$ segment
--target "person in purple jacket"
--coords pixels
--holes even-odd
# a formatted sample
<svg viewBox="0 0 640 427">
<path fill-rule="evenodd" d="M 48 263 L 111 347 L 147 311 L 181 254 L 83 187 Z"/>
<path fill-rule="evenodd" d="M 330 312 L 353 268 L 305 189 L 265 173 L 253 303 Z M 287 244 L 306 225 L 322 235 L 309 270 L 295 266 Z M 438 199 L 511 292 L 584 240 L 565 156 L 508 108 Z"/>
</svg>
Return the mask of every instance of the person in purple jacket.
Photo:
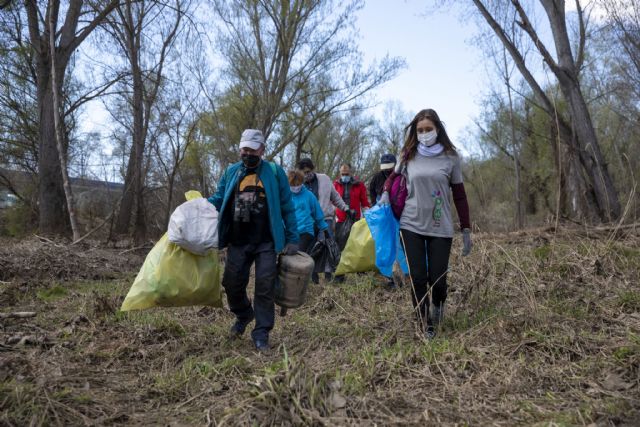
<svg viewBox="0 0 640 427">
<path fill-rule="evenodd" d="M 388 204 L 390 191 L 394 178 L 401 173 L 405 175 L 408 193 L 400 219 L 401 240 L 407 257 L 413 292 L 412 297 L 418 320 L 427 338 L 432 339 L 436 334 L 435 327 L 443 321 L 445 300 L 447 296 L 447 274 L 454 229 L 450 199 L 451 193 L 459 217 L 463 240 L 463 257 L 470 253 L 472 246 L 468 203 L 463 183 L 460 158 L 437 113 L 432 109 L 426 109 L 419 112 L 405 129 L 406 138 L 400 157 L 401 161 L 385 183 L 379 204 Z M 429 296 L 431 292 L 434 306 L 430 317 Z"/>
</svg>

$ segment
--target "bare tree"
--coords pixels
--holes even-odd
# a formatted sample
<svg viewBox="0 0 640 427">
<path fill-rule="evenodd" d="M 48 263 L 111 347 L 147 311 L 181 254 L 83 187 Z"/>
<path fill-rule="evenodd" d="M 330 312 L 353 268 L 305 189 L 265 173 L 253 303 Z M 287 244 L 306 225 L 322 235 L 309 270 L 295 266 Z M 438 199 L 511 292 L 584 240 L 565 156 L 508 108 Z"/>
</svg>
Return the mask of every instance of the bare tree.
<svg viewBox="0 0 640 427">
<path fill-rule="evenodd" d="M 51 55 L 50 61 L 51 79 L 52 83 L 51 88 L 53 92 L 52 96 L 54 127 L 55 134 L 54 137 L 56 144 L 60 166 L 68 213 L 74 242 L 80 238 L 80 233 L 76 215 L 73 193 L 69 177 L 67 165 L 67 157 L 66 150 L 64 146 L 64 137 L 62 129 L 60 109 L 61 111 L 58 88 L 62 86 L 57 83 L 59 79 L 57 75 L 56 59 L 56 55 Z M 56 48 L 55 44 L 56 24 L 55 14 L 47 10 L 48 19 L 49 41 L 49 46 L 50 52 L 55 52 Z"/>
<path fill-rule="evenodd" d="M 130 132 L 131 142 L 131 150 L 128 157 L 123 194 L 114 229 L 116 234 L 125 234 L 129 231 L 131 216 L 135 211 L 135 237 L 138 241 L 144 238 L 146 231 L 144 207 L 144 155 L 153 107 L 157 100 L 159 89 L 162 83 L 165 63 L 179 31 L 189 2 L 184 0 L 177 0 L 164 3 L 152 0 L 123 0 L 109 20 L 108 30 L 112 35 L 128 64 L 130 80 L 129 89 L 126 93 L 128 104 L 132 113 L 132 119 Z"/>
<path fill-rule="evenodd" d="M 637 96 L 640 96 L 640 3 L 636 0 L 599 0 L 598 2 L 605 10 L 611 26 L 620 43 L 622 53 L 627 59 L 625 65 L 622 69 L 628 79 L 632 84 Z"/>
<path fill-rule="evenodd" d="M 398 101 L 389 101 L 384 106 L 382 119 L 376 123 L 375 138 L 380 142 L 382 151 L 399 154 L 404 142 L 404 128 L 412 120 L 412 115 L 403 109 L 402 104 Z"/>
<path fill-rule="evenodd" d="M 74 52 L 87 37 L 109 14 L 118 5 L 118 0 L 99 3 L 91 3 L 80 0 L 71 0 L 65 4 L 66 10 L 64 19 L 54 38 L 57 42 L 53 51 L 50 46 L 49 21 L 58 22 L 61 9 L 61 0 L 50 0 L 43 2 L 32 0 L 24 0 L 27 14 L 30 43 L 33 54 L 33 67 L 36 78 L 36 94 L 39 116 L 38 140 L 39 216 L 39 226 L 42 233 L 64 233 L 67 228 L 68 217 L 65 213 L 65 197 L 62 180 L 61 164 L 56 143 L 54 117 L 56 111 L 53 104 L 54 84 L 58 86 L 54 91 L 61 94 L 68 65 Z M 51 63 L 54 59 L 58 81 L 54 83 L 51 78 Z"/>
<path fill-rule="evenodd" d="M 566 191 L 570 191 L 575 212 L 586 219 L 608 221 L 618 218 L 621 213 L 617 191 L 611 178 L 593 126 L 589 110 L 580 85 L 580 73 L 583 64 L 587 33 L 584 12 L 579 1 L 576 1 L 579 35 L 575 54 L 570 41 L 564 0 L 540 0 L 551 29 L 556 54 L 555 58 L 543 42 L 522 3 L 518 0 L 487 2 L 472 0 L 481 15 L 504 45 L 518 69 L 533 91 L 538 105 L 545 110 L 556 123 L 556 135 L 568 148 L 565 152 L 567 158 Z M 548 96 L 529 68 L 515 41 L 505 29 L 505 24 L 499 21 L 500 17 L 510 16 L 504 10 L 514 11 L 515 21 L 523 33 L 531 40 L 547 66 L 556 78 L 560 89 L 569 108 L 569 120 L 564 119 L 553 101 Z M 578 207 L 578 199 L 585 202 Z M 558 155 L 561 151 L 557 146 Z"/>
<path fill-rule="evenodd" d="M 163 175 L 161 179 L 167 193 L 163 222 L 164 228 L 168 226 L 170 215 L 174 207 L 174 195 L 175 189 L 185 157 L 192 143 L 196 140 L 199 127 L 200 116 L 205 109 L 198 85 L 178 67 L 171 74 L 171 79 L 165 81 L 160 98 L 156 106 L 154 115 L 158 123 L 154 126 L 159 130 L 153 145 L 156 160 Z M 183 45 L 188 46 L 188 39 Z"/>
<path fill-rule="evenodd" d="M 277 157 L 289 144 L 296 143 L 298 156 L 304 149 L 305 143 L 313 132 L 334 113 L 348 109 L 352 103 L 374 88 L 391 79 L 404 64 L 400 59 L 388 57 L 366 69 L 362 69 L 360 56 L 350 31 L 354 14 L 363 4 L 359 0 L 342 3 L 332 0 L 294 1 L 240 0 L 218 0 L 214 2 L 216 13 L 224 23 L 225 29 L 221 33 L 221 45 L 229 62 L 227 72 L 232 88 L 243 101 L 247 122 L 239 127 L 259 127 L 268 138 L 273 132 L 275 137 L 268 151 L 269 158 Z"/>
<path fill-rule="evenodd" d="M 510 69 L 507 59 L 506 49 L 503 49 L 504 71 L 504 79 L 507 90 L 509 110 L 509 117 L 511 132 L 511 139 L 512 155 L 514 164 L 515 178 L 515 188 L 514 193 L 516 217 L 516 229 L 522 229 L 524 222 L 521 198 L 521 182 L 520 149 L 516 137 L 516 126 L 514 114 L 514 109 L 511 85 L 511 78 L 513 70 Z"/>
</svg>

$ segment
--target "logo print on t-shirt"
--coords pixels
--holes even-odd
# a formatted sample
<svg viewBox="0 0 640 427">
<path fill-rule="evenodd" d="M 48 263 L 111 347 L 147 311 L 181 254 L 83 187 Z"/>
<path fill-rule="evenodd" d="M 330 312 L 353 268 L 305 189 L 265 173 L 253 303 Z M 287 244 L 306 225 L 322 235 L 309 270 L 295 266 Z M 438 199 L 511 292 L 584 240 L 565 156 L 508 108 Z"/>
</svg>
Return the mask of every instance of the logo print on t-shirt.
<svg viewBox="0 0 640 427">
<path fill-rule="evenodd" d="M 436 227 L 440 227 L 441 223 L 440 221 L 442 216 L 442 209 L 443 201 L 442 194 L 440 190 L 434 190 L 432 193 L 432 197 L 434 200 L 434 206 L 432 214 L 432 217 L 434 221 L 433 226 Z"/>
</svg>

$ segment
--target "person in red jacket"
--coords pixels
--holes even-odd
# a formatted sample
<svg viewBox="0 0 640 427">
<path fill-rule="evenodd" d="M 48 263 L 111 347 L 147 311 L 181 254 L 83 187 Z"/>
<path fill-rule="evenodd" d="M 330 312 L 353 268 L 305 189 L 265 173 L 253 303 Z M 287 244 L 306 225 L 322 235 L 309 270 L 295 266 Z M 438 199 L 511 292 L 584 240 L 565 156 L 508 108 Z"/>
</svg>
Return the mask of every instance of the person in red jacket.
<svg viewBox="0 0 640 427">
<path fill-rule="evenodd" d="M 350 164 L 346 163 L 340 166 L 340 178 L 334 181 L 334 186 L 337 191 L 349 208 L 348 212 L 336 208 L 337 222 L 337 228 L 344 222 L 350 214 L 354 222 L 359 220 L 362 216 L 362 210 L 370 207 L 365 184 L 352 175 Z M 342 245 L 341 250 L 345 247 Z M 346 241 L 342 243 L 346 244 Z"/>
</svg>

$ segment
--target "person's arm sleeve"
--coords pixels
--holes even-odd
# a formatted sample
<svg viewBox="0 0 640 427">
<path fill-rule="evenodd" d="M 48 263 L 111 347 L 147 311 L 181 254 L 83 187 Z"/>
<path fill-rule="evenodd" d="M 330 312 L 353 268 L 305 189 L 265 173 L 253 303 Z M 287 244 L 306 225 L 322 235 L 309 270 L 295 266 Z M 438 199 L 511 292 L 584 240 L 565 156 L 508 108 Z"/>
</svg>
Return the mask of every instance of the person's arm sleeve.
<svg viewBox="0 0 640 427">
<path fill-rule="evenodd" d="M 471 228 L 470 223 L 470 218 L 468 202 L 466 194 L 463 183 L 459 183 L 455 184 L 451 184 L 452 193 L 454 202 L 458 215 L 460 221 L 460 225 L 461 229 Z"/>
<path fill-rule="evenodd" d="M 450 181 L 451 185 L 463 183 L 463 179 L 461 163 L 461 158 L 458 156 L 456 156 L 454 161 L 453 164 Z"/>
<path fill-rule="evenodd" d="M 349 208 L 344 201 L 333 185 L 331 185 L 331 188 L 330 199 L 334 206 L 343 211 L 347 211 L 350 209 Z"/>
<path fill-rule="evenodd" d="M 310 198 L 313 204 L 313 213 L 316 227 L 321 231 L 326 230 L 328 226 L 324 219 L 324 215 L 320 205 L 315 196 Z"/>
<path fill-rule="evenodd" d="M 297 230 L 297 222 L 295 214 L 295 206 L 293 202 L 292 196 L 287 177 L 283 169 L 278 166 L 277 169 L 277 173 L 276 177 L 279 189 L 281 210 L 283 220 L 285 228 L 285 243 L 299 243 L 299 236 Z"/>
<path fill-rule="evenodd" d="M 367 195 L 367 191 L 365 186 L 363 182 L 361 185 L 360 198 L 361 207 L 364 208 L 369 208 L 370 206 L 369 199 L 368 201 Z"/>
<path fill-rule="evenodd" d="M 208 201 L 214 205 L 218 211 L 220 211 L 225 193 L 226 188 L 227 174 L 227 170 L 225 170 L 220 179 L 218 183 L 216 191 L 213 195 L 208 198 Z"/>
<path fill-rule="evenodd" d="M 401 173 L 399 173 L 394 170 L 385 181 L 383 188 L 383 192 L 388 192 L 390 194 L 394 179 Z"/>
</svg>

